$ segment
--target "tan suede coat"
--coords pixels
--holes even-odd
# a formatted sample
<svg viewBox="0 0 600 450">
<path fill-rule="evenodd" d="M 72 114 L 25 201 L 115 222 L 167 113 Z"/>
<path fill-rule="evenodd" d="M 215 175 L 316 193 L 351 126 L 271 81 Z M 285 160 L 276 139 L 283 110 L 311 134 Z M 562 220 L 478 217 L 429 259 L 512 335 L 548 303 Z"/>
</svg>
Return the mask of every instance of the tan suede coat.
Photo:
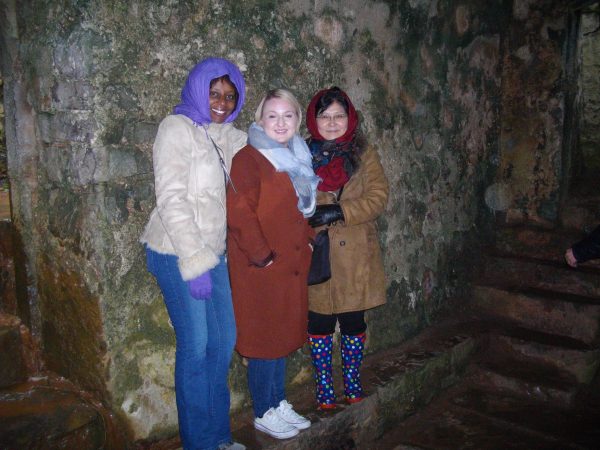
<svg viewBox="0 0 600 450">
<path fill-rule="evenodd" d="M 387 203 L 389 187 L 377 151 L 370 146 L 363 154 L 359 168 L 345 185 L 339 202 L 343 211 L 345 220 L 329 226 L 332 278 L 327 282 L 309 287 L 309 310 L 322 314 L 329 314 L 365 310 L 384 304 L 386 300 L 384 270 L 375 219 L 384 212 Z M 318 192 L 317 204 L 336 203 L 335 194 L 326 192 Z"/>
<path fill-rule="evenodd" d="M 231 176 L 236 193 L 229 184 L 227 193 L 228 245 L 228 258 L 237 332 L 236 350 L 245 357 L 272 359 L 282 357 L 301 347 L 306 340 L 308 300 L 307 278 L 311 255 L 310 243 L 315 233 L 297 207 L 298 199 L 289 176 L 284 172 L 277 172 L 268 160 L 249 144 L 238 152 L 233 160 Z M 273 264 L 262 268 L 255 265 L 266 260 L 271 252 L 275 254 Z"/>
</svg>

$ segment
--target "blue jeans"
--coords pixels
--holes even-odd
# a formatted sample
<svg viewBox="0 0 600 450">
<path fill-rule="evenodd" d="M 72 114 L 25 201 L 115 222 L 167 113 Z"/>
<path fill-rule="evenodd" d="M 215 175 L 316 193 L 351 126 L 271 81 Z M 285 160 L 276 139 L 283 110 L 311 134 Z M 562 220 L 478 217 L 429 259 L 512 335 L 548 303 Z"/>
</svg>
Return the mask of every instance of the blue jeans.
<svg viewBox="0 0 600 450">
<path fill-rule="evenodd" d="M 148 269 L 156 278 L 161 290 L 176 336 L 175 389 L 181 440 L 184 450 L 214 450 L 221 444 L 232 441 L 229 418 L 230 398 L 228 383 L 228 373 L 236 337 L 235 325 L 228 271 L 225 257 L 221 257 L 218 265 L 210 270 L 212 285 L 212 297 L 207 300 L 197 300 L 190 296 L 187 282 L 182 279 L 177 263 L 178 259 L 175 255 L 160 254 L 146 247 Z"/>
<path fill-rule="evenodd" d="M 281 401 L 285 399 L 285 357 L 275 359 L 264 359 L 248 358 L 248 365 L 247 372 L 249 388 L 252 398 L 255 417 L 262 417 L 271 407 L 276 408 Z"/>
</svg>

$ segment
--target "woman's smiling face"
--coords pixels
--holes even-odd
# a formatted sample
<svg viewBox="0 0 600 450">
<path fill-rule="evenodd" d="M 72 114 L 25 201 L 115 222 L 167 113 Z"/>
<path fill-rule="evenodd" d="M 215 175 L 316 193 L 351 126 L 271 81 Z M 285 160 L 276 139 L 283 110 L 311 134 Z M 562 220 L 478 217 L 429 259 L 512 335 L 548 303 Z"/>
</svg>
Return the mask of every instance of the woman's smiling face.
<svg viewBox="0 0 600 450">
<path fill-rule="evenodd" d="M 220 79 L 213 83 L 209 90 L 209 108 L 211 121 L 219 124 L 224 123 L 234 110 L 236 106 L 237 98 L 237 90 L 231 83 L 224 79 Z"/>
<path fill-rule="evenodd" d="M 318 114 L 316 118 L 318 130 L 322 137 L 326 140 L 334 140 L 344 135 L 348 128 L 348 114 L 342 105 L 335 100 L 327 109 Z"/>
<path fill-rule="evenodd" d="M 286 100 L 281 98 L 271 98 L 264 103 L 261 120 L 258 122 L 263 128 L 268 137 L 282 145 L 287 146 L 288 141 L 294 136 L 298 127 L 299 118 L 294 106 Z"/>
</svg>

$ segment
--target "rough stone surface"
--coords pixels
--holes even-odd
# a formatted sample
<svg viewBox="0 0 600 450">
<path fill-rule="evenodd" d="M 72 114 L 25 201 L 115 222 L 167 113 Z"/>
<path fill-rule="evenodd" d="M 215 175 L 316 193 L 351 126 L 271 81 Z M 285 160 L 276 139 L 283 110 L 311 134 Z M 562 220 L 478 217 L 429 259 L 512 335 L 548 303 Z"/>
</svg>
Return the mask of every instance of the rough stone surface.
<svg viewBox="0 0 600 450">
<path fill-rule="evenodd" d="M 509 221 L 514 223 L 531 222 L 543 224 L 556 220 L 558 213 L 562 164 L 562 138 L 564 119 L 564 91 L 558 88 L 562 75 L 562 52 L 566 30 L 565 22 L 567 15 L 566 4 L 549 0 L 514 2 L 513 17 L 503 43 L 502 84 L 502 107 L 498 181 L 510 186 L 510 201 L 507 209 Z"/>
<path fill-rule="evenodd" d="M 0 190 L 6 192 L 8 188 L 7 159 L 5 137 L 5 130 L 4 123 L 5 119 L 4 115 L 3 88 L 3 80 L 0 74 Z"/>
<path fill-rule="evenodd" d="M 511 361 L 505 361 L 507 367 L 513 367 L 518 364 L 526 361 L 540 365 L 545 369 L 545 378 L 551 378 L 553 373 L 562 372 L 564 378 L 572 382 L 587 384 L 591 382 L 597 371 L 600 360 L 600 350 L 587 348 L 570 348 L 566 346 L 560 347 L 544 342 L 536 342 L 530 338 L 507 336 L 498 336 L 489 344 L 489 351 L 493 353 L 512 355 Z"/>
<path fill-rule="evenodd" d="M 346 405 L 339 394 L 337 410 L 325 412 L 315 410 L 314 385 L 312 380 L 289 390 L 287 394 L 295 409 L 310 419 L 312 426 L 291 440 L 276 440 L 256 431 L 253 426 L 253 416 L 246 411 L 234 415 L 232 423 L 235 438 L 249 448 L 274 449 L 314 450 L 371 448 L 375 439 L 388 429 L 420 409 L 444 390 L 458 381 L 477 349 L 476 338 L 454 323 L 449 322 L 430 332 L 426 332 L 405 342 L 392 350 L 383 351 L 369 356 L 364 361 L 361 377 L 366 394 L 366 399 L 356 405 Z M 341 371 L 334 370 L 334 382 L 338 394 L 343 392 Z"/>
<path fill-rule="evenodd" d="M 127 443 L 121 430 L 115 429 L 115 419 L 111 412 L 88 393 L 81 391 L 73 384 L 56 376 L 47 375 L 38 377 L 27 382 L 0 391 L 0 447 L 4 449 L 126 449 Z"/>
<path fill-rule="evenodd" d="M 597 2 L 581 16 L 581 53 L 582 65 L 580 82 L 582 99 L 582 118 L 580 140 L 581 161 L 578 174 L 586 180 L 594 179 L 600 168 L 600 114 L 600 80 L 597 75 L 600 71 L 600 37 L 598 31 L 600 24 L 599 6 Z"/>
<path fill-rule="evenodd" d="M 506 289 L 489 286 L 473 286 L 473 303 L 475 307 L 489 314 L 500 317 L 542 332 L 546 332 L 581 340 L 587 343 L 592 343 L 597 339 L 600 328 L 600 301 L 593 302 L 576 296 L 560 295 L 549 295 L 544 293 L 521 291 L 510 288 Z"/>
<path fill-rule="evenodd" d="M 10 222 L 5 220 L 0 220 L 0 311 L 13 315 L 17 313 L 17 293 L 15 267 L 15 237 L 14 228 Z"/>
<path fill-rule="evenodd" d="M 136 439 L 176 433 L 173 387 L 167 369 L 172 369 L 174 337 L 156 284 L 145 268 L 143 252 L 137 240 L 154 204 L 151 147 L 157 125 L 176 103 L 187 72 L 198 60 L 211 55 L 228 57 L 239 65 L 247 79 L 248 100 L 237 126 L 247 128 L 263 92 L 272 87 L 288 86 L 305 105 L 316 90 L 334 84 L 346 89 L 361 114 L 363 130 L 380 153 L 392 188 L 387 213 L 378 221 L 388 283 L 388 305 L 369 312 L 368 352 L 384 349 L 403 341 L 434 320 L 450 298 L 463 291 L 468 255 L 474 241 L 487 234 L 492 210 L 484 204 L 487 187 L 504 182 L 513 190 L 491 189 L 493 206 L 544 219 L 554 218 L 562 110 L 557 81 L 560 75 L 561 11 L 550 8 L 550 0 L 533 0 L 512 8 L 507 1 L 353 1 L 312 2 L 308 0 L 193 2 L 187 0 L 23 2 L 0 1 L 2 66 L 7 121 L 5 131 L 14 223 L 26 245 L 27 292 L 32 332 L 42 340 L 49 366 L 102 395 L 131 427 Z M 235 358 L 230 377 L 234 408 L 249 406 L 244 370 L 239 358 Z M 307 375 L 308 356 L 299 350 L 289 360 L 289 379 L 300 380 Z M 500 110 L 508 113 L 501 123 Z"/>
<path fill-rule="evenodd" d="M 23 354 L 19 329 L 15 327 L 5 326 L 0 326 L 0 389 L 26 380 L 28 375 L 22 354 Z"/>
<path fill-rule="evenodd" d="M 600 297 L 600 281 L 597 271 L 591 268 L 587 270 L 574 270 L 559 260 L 550 264 L 531 258 L 515 258 L 508 255 L 497 255 L 485 257 L 484 270 L 480 278 L 491 281 L 500 277 L 514 287 L 524 286 L 526 285 L 540 289 L 589 297 Z"/>
<path fill-rule="evenodd" d="M 6 382 L 3 386 L 11 386 L 19 383 L 31 377 L 37 376 L 45 367 L 42 359 L 38 341 L 31 335 L 30 331 L 23 323 L 21 319 L 16 316 L 0 312 L 0 329 L 2 329 L 4 346 L 2 352 L 3 361 L 2 368 L 3 373 L 11 373 L 13 378 L 11 383 Z"/>
<path fill-rule="evenodd" d="M 542 309 L 535 305 L 540 299 L 520 295 L 523 290 L 539 288 L 539 280 L 534 276 L 524 274 L 527 269 L 523 262 L 534 263 L 538 271 L 558 278 L 545 287 L 557 298 L 575 299 L 562 290 L 568 281 L 577 285 L 579 276 L 587 284 L 598 283 L 600 272 L 583 270 L 559 271 L 552 255 L 557 241 L 568 239 L 568 235 L 529 228 L 526 241 L 519 241 L 526 233 L 504 233 L 500 242 L 503 249 L 512 248 L 511 254 L 504 254 L 503 259 L 514 261 L 516 271 L 520 269 L 524 275 L 520 281 L 521 292 L 505 290 L 488 303 L 512 303 L 522 317 L 534 316 L 534 320 L 507 321 L 502 306 L 487 308 L 488 318 L 482 317 L 479 311 L 471 316 L 472 322 L 464 319 L 470 315 L 463 313 L 462 333 L 478 337 L 479 349 L 461 380 L 412 416 L 389 427 L 382 436 L 367 446 L 377 450 L 470 448 L 475 449 L 598 448 L 600 409 L 600 374 L 598 370 L 598 342 L 584 342 L 576 336 L 565 336 L 563 331 L 555 326 L 541 330 L 536 320 L 539 315 L 545 319 L 562 315 L 563 329 L 586 328 L 590 323 L 581 323 L 576 315 L 564 314 L 564 305 L 556 301 L 546 301 Z M 514 274 L 506 270 L 494 272 L 499 258 L 486 258 L 485 280 L 506 286 L 513 285 Z M 531 254 L 531 249 L 524 246 L 525 242 L 538 248 L 537 258 L 524 259 Z M 587 302 L 600 300 L 598 293 L 588 292 Z"/>
<path fill-rule="evenodd" d="M 106 344 L 102 337 L 102 325 L 98 304 L 87 290 L 75 267 L 71 266 L 70 262 L 66 257 L 56 259 L 52 261 L 46 258 L 38 265 L 40 272 L 40 289 L 43 342 L 45 360 L 49 369 L 66 377 L 87 390 L 97 392 L 102 399 L 106 397 L 106 387 L 103 375 Z M 73 355 L 78 355 L 76 360 Z"/>
</svg>

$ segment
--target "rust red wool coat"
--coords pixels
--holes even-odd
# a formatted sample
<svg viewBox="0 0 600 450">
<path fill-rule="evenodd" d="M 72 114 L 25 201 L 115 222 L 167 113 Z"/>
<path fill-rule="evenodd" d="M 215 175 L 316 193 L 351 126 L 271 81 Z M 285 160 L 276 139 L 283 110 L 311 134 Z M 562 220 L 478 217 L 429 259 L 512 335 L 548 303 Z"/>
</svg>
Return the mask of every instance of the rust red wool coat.
<svg viewBox="0 0 600 450">
<path fill-rule="evenodd" d="M 306 340 L 308 291 L 307 278 L 311 255 L 309 243 L 315 234 L 297 208 L 297 196 L 288 175 L 284 172 L 277 172 L 268 160 L 253 147 L 248 144 L 233 157 L 231 176 L 235 192 L 230 183 L 227 194 L 228 242 L 228 259 L 237 329 L 236 350 L 245 357 L 272 359 L 285 356 L 302 346 Z M 272 250 L 275 255 L 274 263 L 262 269 L 253 265 L 266 259 Z"/>
</svg>

